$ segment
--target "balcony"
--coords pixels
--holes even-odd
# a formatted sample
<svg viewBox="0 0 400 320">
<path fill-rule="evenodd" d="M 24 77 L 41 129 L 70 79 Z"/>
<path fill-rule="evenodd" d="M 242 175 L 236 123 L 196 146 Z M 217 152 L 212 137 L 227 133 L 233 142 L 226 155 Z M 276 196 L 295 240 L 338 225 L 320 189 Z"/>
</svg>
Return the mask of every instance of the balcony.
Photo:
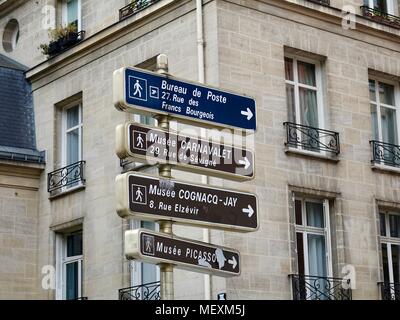
<svg viewBox="0 0 400 320">
<path fill-rule="evenodd" d="M 376 22 L 396 28 L 400 28 L 400 17 L 395 16 L 376 9 L 368 7 L 369 6 L 361 6 L 361 12 L 364 17 Z"/>
<path fill-rule="evenodd" d="M 48 44 L 43 44 L 39 47 L 42 49 L 42 53 L 49 57 L 53 57 L 69 49 L 77 44 L 83 40 L 85 35 L 85 31 L 81 30 L 83 31 L 75 32 L 70 32 L 63 36 L 57 39 L 55 39 Z"/>
<path fill-rule="evenodd" d="M 383 165 L 384 166 L 394 167 L 395 169 L 400 170 L 400 146 L 388 143 L 381 142 L 373 140 L 369 142 L 372 146 L 373 159 L 371 161 L 373 166 L 377 166 L 378 167 Z"/>
<path fill-rule="evenodd" d="M 154 282 L 136 286 L 132 287 L 124 288 L 119 290 L 119 300 L 160 300 L 160 282 L 158 281 L 159 282 Z"/>
<path fill-rule="evenodd" d="M 308 2 L 310 2 L 322 5 L 329 6 L 330 6 L 330 0 L 308 0 Z"/>
<path fill-rule="evenodd" d="M 48 174 L 48 191 L 51 195 L 51 196 L 68 191 L 76 190 L 79 187 L 83 187 L 85 182 L 84 175 L 84 169 L 85 161 L 80 161 L 73 164 L 67 166 L 63 168 L 58 169 Z"/>
<path fill-rule="evenodd" d="M 132 0 L 130 4 L 124 7 L 119 10 L 119 19 L 120 21 L 125 19 L 141 11 L 155 3 L 161 1 L 159 0 Z"/>
<path fill-rule="evenodd" d="M 352 300 L 352 292 L 350 284 L 350 279 L 333 278 L 302 275 L 295 275 L 293 274 L 288 276 L 291 278 L 292 284 L 293 300 Z"/>
<path fill-rule="evenodd" d="M 395 300 L 400 301 L 400 283 L 393 283 L 385 282 L 381 282 L 377 284 L 379 285 L 381 290 L 381 294 L 382 300 Z"/>
<path fill-rule="evenodd" d="M 287 139 L 285 143 L 285 146 L 290 149 L 294 149 L 301 150 L 307 152 L 311 152 L 316 154 L 321 152 L 326 153 L 330 156 L 337 156 L 340 152 L 340 148 L 339 133 L 323 129 L 316 128 L 288 122 L 285 122 L 284 125 L 286 128 Z"/>
</svg>

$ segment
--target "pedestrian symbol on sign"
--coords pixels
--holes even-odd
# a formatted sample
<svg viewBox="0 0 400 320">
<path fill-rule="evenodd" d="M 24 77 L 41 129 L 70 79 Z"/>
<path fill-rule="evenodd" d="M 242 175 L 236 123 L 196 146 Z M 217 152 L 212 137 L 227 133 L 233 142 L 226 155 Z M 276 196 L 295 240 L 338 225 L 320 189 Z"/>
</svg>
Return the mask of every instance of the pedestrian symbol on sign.
<svg viewBox="0 0 400 320">
<path fill-rule="evenodd" d="M 147 191 L 145 186 L 137 185 L 133 185 L 132 188 L 132 197 L 131 201 L 134 203 L 146 205 L 147 203 Z"/>
<path fill-rule="evenodd" d="M 146 150 L 147 148 L 147 143 L 145 138 L 147 134 L 139 131 L 134 131 L 133 135 L 134 143 L 134 148 L 137 149 L 142 150 Z"/>
<path fill-rule="evenodd" d="M 129 76 L 129 94 L 130 98 L 147 101 L 147 80 L 145 79 L 140 78 L 131 76 L 130 78 Z"/>
<path fill-rule="evenodd" d="M 154 241 L 154 237 L 149 235 L 143 235 L 143 244 L 142 242 L 143 248 L 142 246 L 143 253 L 145 253 L 147 255 L 154 255 L 155 252 L 154 247 L 155 249 Z"/>
</svg>

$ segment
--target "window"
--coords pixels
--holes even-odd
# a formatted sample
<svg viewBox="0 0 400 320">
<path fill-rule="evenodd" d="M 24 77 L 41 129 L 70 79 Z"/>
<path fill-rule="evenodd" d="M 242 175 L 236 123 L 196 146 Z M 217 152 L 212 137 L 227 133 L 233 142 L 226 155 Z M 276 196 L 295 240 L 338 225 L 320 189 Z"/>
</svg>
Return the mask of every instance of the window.
<svg viewBox="0 0 400 320">
<path fill-rule="evenodd" d="M 382 12 L 394 15 L 394 0 L 364 0 L 364 4 L 368 6 L 368 7 L 379 11 Z"/>
<path fill-rule="evenodd" d="M 400 215 L 395 213 L 387 212 L 380 212 L 380 228 L 381 240 L 382 252 L 383 272 L 383 276 L 384 282 L 391 283 L 395 283 L 400 284 Z"/>
<path fill-rule="evenodd" d="M 330 299 L 335 296 L 334 284 L 331 283 L 332 271 L 331 254 L 329 208 L 329 201 L 303 198 L 296 198 L 295 203 L 295 220 L 296 248 L 298 272 L 298 281 L 295 285 L 296 289 L 295 299 L 300 300 L 321 300 Z"/>
<path fill-rule="evenodd" d="M 329 223 L 329 200 L 324 201 L 309 199 L 301 199 L 299 198 L 295 200 L 296 239 L 297 245 L 298 273 L 302 275 L 306 275 L 322 277 L 329 277 L 332 273 L 331 267 L 330 250 Z"/>
<path fill-rule="evenodd" d="M 322 91 L 321 64 L 317 61 L 313 61 L 302 58 L 297 58 L 293 56 L 285 56 L 285 68 L 286 90 L 288 110 L 288 116 L 289 122 L 300 126 L 295 132 L 299 141 L 301 141 L 300 147 L 304 149 L 319 152 L 319 148 L 320 140 L 318 128 L 324 128 L 324 119 Z"/>
<path fill-rule="evenodd" d="M 76 231 L 76 232 L 65 234 L 57 234 L 57 241 L 56 245 L 57 257 L 57 299 L 61 300 L 74 300 L 82 297 L 83 262 L 83 258 L 82 231 Z"/>
<path fill-rule="evenodd" d="M 62 139 L 62 163 L 63 167 L 69 166 L 77 163 L 82 160 L 82 136 L 83 132 L 82 111 L 82 105 L 79 103 L 65 109 L 62 114 L 62 132 L 63 130 Z M 67 175 L 67 179 L 69 183 L 65 183 L 69 187 L 77 186 L 78 182 L 73 184 L 72 181 L 77 180 L 77 176 L 80 176 L 80 167 L 76 166 L 75 168 L 71 168 Z"/>
<path fill-rule="evenodd" d="M 75 24 L 77 27 L 78 31 L 82 30 L 81 19 L 81 0 L 62 0 L 62 22 L 64 26 L 70 24 Z"/>
<path fill-rule="evenodd" d="M 382 142 L 397 145 L 399 140 L 398 137 L 398 120 L 399 115 L 397 111 L 398 107 L 399 96 L 398 84 L 386 82 L 371 78 L 369 82 L 371 113 L 373 133 L 373 139 Z"/>
<path fill-rule="evenodd" d="M 5 27 L 3 35 L 3 42 L 2 40 L 4 50 L 9 53 L 13 51 L 16 47 L 18 43 L 20 34 L 18 21 L 14 19 L 11 19 L 7 24 Z"/>
</svg>

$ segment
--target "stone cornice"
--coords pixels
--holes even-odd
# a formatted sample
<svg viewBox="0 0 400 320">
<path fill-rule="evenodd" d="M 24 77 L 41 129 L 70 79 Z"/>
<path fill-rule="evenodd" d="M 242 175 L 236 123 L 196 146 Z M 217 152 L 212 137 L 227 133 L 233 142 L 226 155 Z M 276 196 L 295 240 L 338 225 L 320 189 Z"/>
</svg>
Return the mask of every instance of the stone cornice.
<svg viewBox="0 0 400 320">
<path fill-rule="evenodd" d="M 17 8 L 18 7 L 26 2 L 26 0 L 0 0 L 0 18 L 4 17 L 6 15 Z"/>
</svg>

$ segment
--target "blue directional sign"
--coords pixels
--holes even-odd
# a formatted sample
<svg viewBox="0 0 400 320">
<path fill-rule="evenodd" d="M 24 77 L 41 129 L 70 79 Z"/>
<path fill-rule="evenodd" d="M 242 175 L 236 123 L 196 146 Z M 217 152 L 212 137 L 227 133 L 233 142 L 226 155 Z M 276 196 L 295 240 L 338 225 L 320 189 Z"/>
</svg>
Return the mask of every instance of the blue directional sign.
<svg viewBox="0 0 400 320">
<path fill-rule="evenodd" d="M 166 114 L 192 121 L 199 121 L 223 127 L 235 128 L 256 131 L 256 104 L 254 99 L 205 86 L 197 83 L 193 83 L 176 79 L 169 76 L 134 68 L 122 68 L 114 72 L 114 103 L 116 108 L 120 110 L 136 112 L 147 114 Z"/>
</svg>

